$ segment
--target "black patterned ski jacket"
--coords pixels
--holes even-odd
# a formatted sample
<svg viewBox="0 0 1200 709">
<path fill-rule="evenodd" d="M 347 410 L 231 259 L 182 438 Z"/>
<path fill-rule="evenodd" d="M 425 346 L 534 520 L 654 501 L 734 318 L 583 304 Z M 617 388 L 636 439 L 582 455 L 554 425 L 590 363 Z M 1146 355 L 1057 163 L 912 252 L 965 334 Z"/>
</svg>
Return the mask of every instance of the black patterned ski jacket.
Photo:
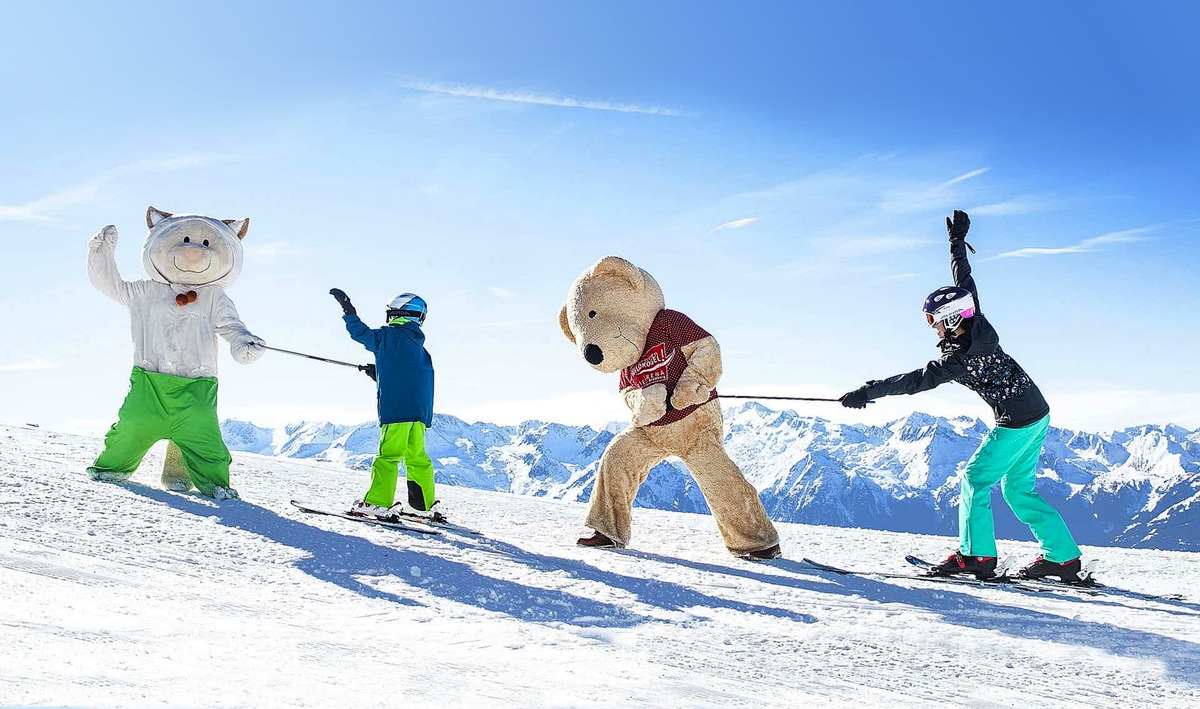
<svg viewBox="0 0 1200 709">
<path fill-rule="evenodd" d="M 1000 347 L 998 334 L 981 312 L 978 293 L 967 256 L 965 241 L 951 241 L 951 269 L 955 284 L 971 291 L 976 303 L 976 313 L 970 320 L 970 331 L 961 336 L 938 343 L 944 352 L 939 359 L 930 361 L 924 368 L 882 380 L 868 382 L 867 393 L 870 398 L 901 394 L 913 394 L 931 389 L 949 381 L 956 381 L 976 392 L 993 409 L 997 426 L 1020 429 L 1037 421 L 1049 414 L 1049 407 L 1040 390 L 1018 363 Z"/>
</svg>

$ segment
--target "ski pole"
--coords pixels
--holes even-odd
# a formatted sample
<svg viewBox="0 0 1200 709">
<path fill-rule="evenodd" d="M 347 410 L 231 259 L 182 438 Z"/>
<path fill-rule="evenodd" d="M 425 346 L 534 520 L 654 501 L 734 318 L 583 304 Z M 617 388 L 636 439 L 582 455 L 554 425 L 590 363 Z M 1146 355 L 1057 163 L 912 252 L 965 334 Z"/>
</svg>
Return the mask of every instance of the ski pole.
<svg viewBox="0 0 1200 709">
<path fill-rule="evenodd" d="M 796 401 L 838 402 L 841 399 L 833 398 L 801 397 L 777 396 L 764 396 L 738 395 L 718 394 L 718 398 L 741 399 L 785 400 Z M 867 402 L 868 404 L 875 403 L 873 400 Z"/>
<path fill-rule="evenodd" d="M 365 365 L 359 365 L 335 360 L 312 355 L 264 345 L 261 345 L 264 349 L 271 350 L 296 356 L 334 364 L 357 369 L 361 371 L 365 369 Z"/>
</svg>

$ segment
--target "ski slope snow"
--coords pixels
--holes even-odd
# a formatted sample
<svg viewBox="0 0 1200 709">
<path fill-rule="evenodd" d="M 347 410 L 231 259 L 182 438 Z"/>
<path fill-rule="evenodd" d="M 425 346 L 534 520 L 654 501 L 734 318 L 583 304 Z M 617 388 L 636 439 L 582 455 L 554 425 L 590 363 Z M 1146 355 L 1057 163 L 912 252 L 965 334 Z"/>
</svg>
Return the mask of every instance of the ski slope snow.
<svg viewBox="0 0 1200 709">
<path fill-rule="evenodd" d="M 580 503 L 447 486 L 438 489 L 452 517 L 483 530 L 487 536 L 420 536 L 299 512 L 289 498 L 347 506 L 365 486 L 366 474 L 329 463 L 236 454 L 232 479 L 244 500 L 221 503 L 158 489 L 161 448 L 153 450 L 129 484 L 92 483 L 83 470 L 101 448 L 99 439 L 0 425 L 0 705 L 104 707 L 327 707 L 396 705 L 419 707 L 1064 707 L 1200 707 L 1200 553 L 1089 547 L 1086 555 L 1102 560 L 1101 579 L 1114 586 L 1185 595 L 1178 601 L 1024 593 L 997 587 L 954 586 L 899 579 L 832 577 L 803 568 L 802 555 L 847 567 L 905 571 L 904 553 L 934 556 L 954 543 L 950 538 L 781 523 L 785 560 L 757 565 L 727 556 L 709 516 L 636 508 L 633 550 L 587 550 L 573 545 L 586 509 Z M 1033 557 L 1033 544 L 1005 542 L 1002 553 Z"/>
</svg>

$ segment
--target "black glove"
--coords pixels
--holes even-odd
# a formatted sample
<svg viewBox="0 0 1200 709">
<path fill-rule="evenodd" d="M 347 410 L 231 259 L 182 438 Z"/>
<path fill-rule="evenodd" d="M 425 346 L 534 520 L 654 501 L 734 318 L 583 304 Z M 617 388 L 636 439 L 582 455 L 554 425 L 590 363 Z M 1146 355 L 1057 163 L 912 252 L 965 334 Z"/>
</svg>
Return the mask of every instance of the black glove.
<svg viewBox="0 0 1200 709">
<path fill-rule="evenodd" d="M 364 372 L 372 381 L 377 381 L 377 373 L 375 364 L 369 364 L 360 366 L 360 370 Z"/>
<path fill-rule="evenodd" d="M 345 315 L 356 315 L 356 310 L 351 302 L 350 298 L 345 293 L 345 292 L 337 288 L 333 288 L 329 292 L 337 301 L 341 306 Z"/>
<path fill-rule="evenodd" d="M 954 210 L 953 217 L 947 217 L 946 221 L 950 242 L 964 240 L 968 232 L 970 225 L 970 220 L 968 214 L 960 210 Z"/>
<path fill-rule="evenodd" d="M 864 386 L 843 395 L 837 400 L 845 407 L 857 409 L 861 409 L 865 408 L 871 398 L 867 395 L 868 386 Z"/>
</svg>

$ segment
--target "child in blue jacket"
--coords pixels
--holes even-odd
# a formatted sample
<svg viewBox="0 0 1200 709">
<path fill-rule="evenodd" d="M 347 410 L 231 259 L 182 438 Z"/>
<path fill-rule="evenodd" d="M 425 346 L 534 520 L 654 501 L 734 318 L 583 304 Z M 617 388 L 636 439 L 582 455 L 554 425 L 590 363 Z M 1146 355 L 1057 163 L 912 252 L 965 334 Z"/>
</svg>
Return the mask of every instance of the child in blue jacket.
<svg viewBox="0 0 1200 709">
<path fill-rule="evenodd" d="M 330 292 L 343 309 L 346 328 L 352 338 L 375 355 L 375 364 L 367 367 L 367 375 L 377 382 L 377 407 L 381 433 L 379 452 L 373 461 L 371 486 L 362 499 L 355 502 L 349 513 L 383 519 L 395 519 L 403 514 L 414 515 L 433 521 L 446 521 L 436 506 L 433 463 L 425 450 L 425 429 L 431 425 L 433 413 L 434 372 L 430 355 L 424 347 L 425 336 L 421 328 L 427 313 L 426 301 L 413 294 L 404 293 L 392 300 L 387 309 L 387 325 L 378 329 L 368 328 L 358 316 L 348 296 L 342 290 L 334 288 Z M 405 464 L 407 480 L 407 503 L 394 503 L 400 462 Z"/>
</svg>

